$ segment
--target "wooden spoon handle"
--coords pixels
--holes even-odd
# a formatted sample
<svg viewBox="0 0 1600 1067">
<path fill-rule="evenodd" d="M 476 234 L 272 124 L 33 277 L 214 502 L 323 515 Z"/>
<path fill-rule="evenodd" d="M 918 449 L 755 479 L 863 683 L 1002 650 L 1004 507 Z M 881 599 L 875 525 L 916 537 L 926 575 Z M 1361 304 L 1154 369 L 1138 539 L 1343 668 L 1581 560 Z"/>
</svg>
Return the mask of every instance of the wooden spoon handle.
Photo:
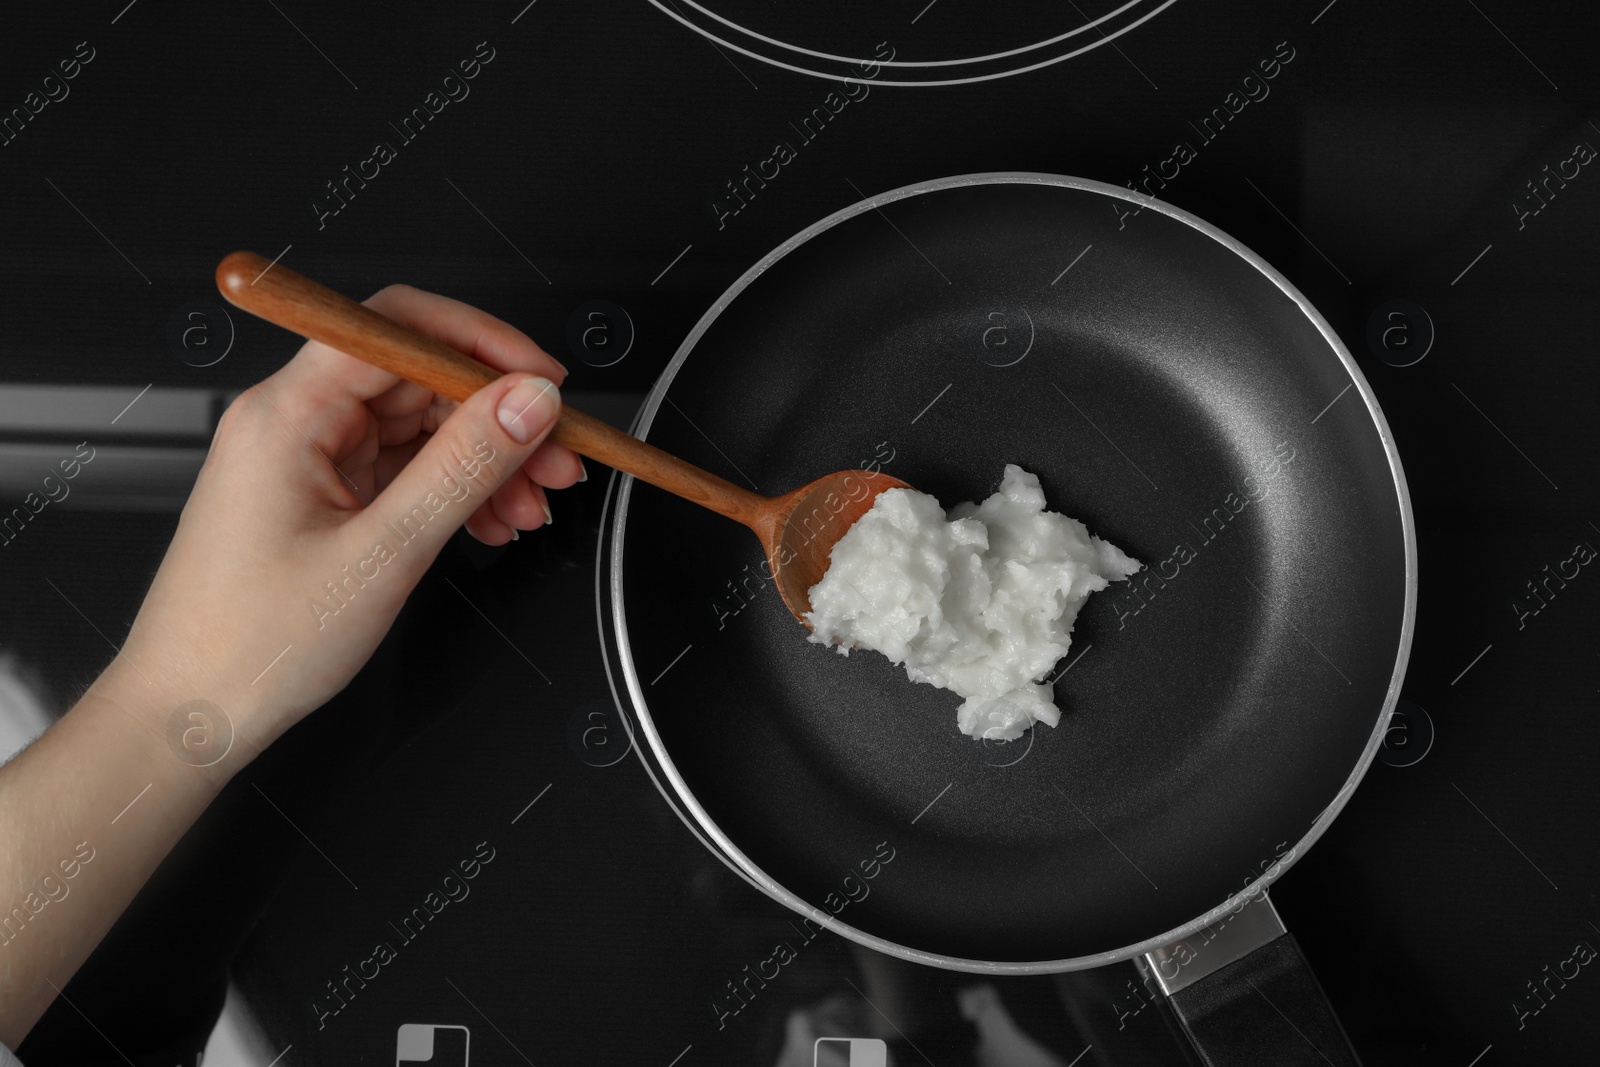
<svg viewBox="0 0 1600 1067">
<path fill-rule="evenodd" d="M 377 312 L 255 253 L 240 251 L 223 258 L 216 271 L 218 289 L 231 303 L 264 319 L 419 384 L 460 402 L 503 375 L 444 343 L 412 331 Z M 756 529 L 770 501 L 631 436 L 566 404 L 549 439 L 577 452 Z"/>
</svg>

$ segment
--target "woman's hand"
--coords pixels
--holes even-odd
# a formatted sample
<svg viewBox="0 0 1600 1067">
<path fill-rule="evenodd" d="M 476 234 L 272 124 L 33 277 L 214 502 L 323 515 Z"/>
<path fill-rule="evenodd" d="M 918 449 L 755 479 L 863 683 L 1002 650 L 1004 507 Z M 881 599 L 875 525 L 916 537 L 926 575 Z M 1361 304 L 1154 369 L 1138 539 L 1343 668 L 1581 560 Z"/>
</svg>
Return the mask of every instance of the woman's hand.
<svg viewBox="0 0 1600 1067">
<path fill-rule="evenodd" d="M 579 459 L 567 449 L 543 442 L 558 415 L 564 368 L 518 330 L 466 304 L 396 285 L 366 301 L 380 312 L 508 374 L 460 405 L 321 344 L 311 341 L 281 370 L 240 396 L 225 413 L 174 538 L 114 670 L 119 689 L 153 686 L 177 699 L 200 699 L 215 704 L 229 717 L 247 758 L 344 687 L 375 649 L 402 605 L 449 536 L 463 524 L 480 540 L 495 546 L 551 521 L 546 488 L 565 488 L 584 475 Z"/>
<path fill-rule="evenodd" d="M 375 309 L 507 373 L 459 405 L 319 344 L 309 343 L 283 369 L 236 399 L 222 420 L 172 542 L 121 652 L 70 712 L 0 772 L 0 905 L 11 918 L 0 934 L 0 1040 L 15 1048 L 165 856 L 231 776 L 283 731 L 342 689 L 372 654 L 405 600 L 450 534 L 463 525 L 484 542 L 498 544 L 550 521 L 545 489 L 570 486 L 583 472 L 571 451 L 544 442 L 559 412 L 563 368 L 517 329 L 456 301 L 397 285 L 367 301 Z"/>
</svg>

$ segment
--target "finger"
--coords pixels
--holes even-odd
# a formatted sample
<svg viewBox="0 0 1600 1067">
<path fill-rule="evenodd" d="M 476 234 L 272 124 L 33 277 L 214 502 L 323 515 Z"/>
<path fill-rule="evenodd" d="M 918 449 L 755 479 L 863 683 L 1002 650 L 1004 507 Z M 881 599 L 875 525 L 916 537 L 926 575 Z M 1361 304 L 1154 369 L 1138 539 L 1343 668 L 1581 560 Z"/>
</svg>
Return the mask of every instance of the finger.
<svg viewBox="0 0 1600 1067">
<path fill-rule="evenodd" d="M 448 297 L 403 285 L 390 285 L 362 303 L 403 326 L 433 338 L 493 368 L 506 372 L 525 371 L 561 383 L 567 370 L 521 331 L 484 311 Z M 432 392 L 398 377 L 319 342 L 308 343 L 294 360 L 315 373 L 334 371 L 352 395 L 367 402 L 393 389 L 397 390 L 390 403 L 408 402 L 419 407 L 431 401 Z"/>
<path fill-rule="evenodd" d="M 430 564 L 445 541 L 486 503 L 501 486 L 513 478 L 527 480 L 520 467 L 548 435 L 560 411 L 560 394 L 553 382 L 532 375 L 509 375 L 484 388 L 462 403 L 403 469 L 399 470 L 376 500 L 349 522 L 352 551 L 368 550 L 376 562 L 365 566 L 393 567 L 410 578 L 397 593 L 402 597 Z M 511 535 L 499 518 L 491 525 L 480 518 L 472 528 L 494 544 Z"/>
<path fill-rule="evenodd" d="M 380 426 L 377 420 L 368 418 L 365 422 L 365 432 L 361 441 L 353 448 L 343 455 L 330 457 L 347 470 L 361 470 L 371 466 L 376 460 L 381 451 Z"/>
<path fill-rule="evenodd" d="M 432 436 L 428 434 L 419 434 L 399 444 L 381 447 L 373 465 L 376 491 L 381 492 L 427 443 Z"/>
<path fill-rule="evenodd" d="M 500 546 L 516 538 L 518 532 L 495 516 L 491 508 L 486 505 L 473 514 L 464 527 L 473 538 L 492 547 Z"/>
<path fill-rule="evenodd" d="M 489 366 L 504 372 L 523 371 L 547 378 L 559 385 L 565 380 L 566 368 L 547 353 L 522 331 L 480 309 L 445 296 L 397 284 L 382 290 L 365 303 L 404 326 L 428 335 Z"/>
<path fill-rule="evenodd" d="M 407 380 L 398 380 L 388 389 L 366 400 L 366 404 L 381 421 L 392 422 L 421 418 L 425 422 L 432 420 L 432 429 L 436 427 L 453 408 L 454 402 L 443 399 L 425 387 Z"/>
<path fill-rule="evenodd" d="M 342 452 L 361 439 L 348 423 L 357 407 L 371 403 L 373 412 L 383 419 L 424 411 L 440 401 L 433 392 L 314 340 L 303 346 L 296 356 L 270 379 L 275 400 L 309 439 L 328 452 Z M 438 340 L 502 372 L 525 371 L 561 384 L 567 371 L 521 331 L 483 311 L 447 297 L 402 285 L 391 285 L 363 303 L 404 326 Z"/>
<path fill-rule="evenodd" d="M 569 449 L 547 440 L 523 465 L 523 469 L 536 484 L 553 489 L 567 488 L 586 477 L 585 469 L 580 458 Z"/>
<path fill-rule="evenodd" d="M 520 531 L 532 531 L 548 523 L 551 519 L 548 503 L 541 490 L 532 483 L 522 472 L 512 477 L 492 495 L 489 506 L 496 517 L 509 526 Z"/>
<path fill-rule="evenodd" d="M 427 435 L 435 433 L 457 406 L 456 402 L 444 399 L 430 393 L 430 402 L 420 409 L 389 412 L 378 411 L 380 439 L 384 445 L 404 444 L 420 434 Z M 368 404 L 376 411 L 380 401 L 376 400 Z"/>
</svg>

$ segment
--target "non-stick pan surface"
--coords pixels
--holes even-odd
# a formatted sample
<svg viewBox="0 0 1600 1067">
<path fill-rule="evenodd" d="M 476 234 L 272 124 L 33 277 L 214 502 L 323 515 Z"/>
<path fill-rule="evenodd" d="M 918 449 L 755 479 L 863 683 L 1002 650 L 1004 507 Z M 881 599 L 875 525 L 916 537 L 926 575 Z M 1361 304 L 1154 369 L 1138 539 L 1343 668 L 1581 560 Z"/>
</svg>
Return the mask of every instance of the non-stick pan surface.
<svg viewBox="0 0 1600 1067">
<path fill-rule="evenodd" d="M 1370 389 L 1333 333 L 1284 279 L 1236 242 L 1180 211 L 1095 182 L 1037 175 L 976 175 L 897 190 L 823 220 L 752 269 L 698 325 L 652 395 L 639 429 L 651 442 L 768 494 L 787 490 L 825 472 L 872 463 L 951 504 L 991 493 L 1008 461 L 1039 474 L 1049 502 L 1146 563 L 1136 580 L 1090 599 L 1055 691 L 1063 720 L 1009 745 L 974 742 L 955 729 L 955 695 L 915 683 L 876 653 L 843 656 L 810 642 L 760 571 L 761 550 L 748 530 L 645 485 L 623 485 L 616 511 L 610 574 L 619 656 L 648 754 L 703 832 L 763 889 L 873 947 L 948 966 L 1013 969 L 1096 966 L 1190 933 L 1266 873 L 1273 877 L 1318 837 L 1369 763 L 1396 697 L 1410 642 L 1416 558 L 1403 475 Z"/>
</svg>

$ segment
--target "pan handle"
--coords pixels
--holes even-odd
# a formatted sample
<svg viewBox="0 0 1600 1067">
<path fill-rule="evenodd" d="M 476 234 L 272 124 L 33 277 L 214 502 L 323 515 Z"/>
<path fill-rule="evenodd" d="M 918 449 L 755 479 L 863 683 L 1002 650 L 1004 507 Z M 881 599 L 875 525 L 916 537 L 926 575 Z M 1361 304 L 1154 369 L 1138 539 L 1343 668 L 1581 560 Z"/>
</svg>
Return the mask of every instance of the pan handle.
<svg viewBox="0 0 1600 1067">
<path fill-rule="evenodd" d="M 1244 1067 L 1266 1063 L 1279 1067 L 1360 1067 L 1360 1060 L 1301 949 L 1264 892 L 1244 906 L 1191 937 L 1140 957 L 1139 966 L 1166 995 L 1167 1006 L 1207 1067 Z"/>
</svg>

